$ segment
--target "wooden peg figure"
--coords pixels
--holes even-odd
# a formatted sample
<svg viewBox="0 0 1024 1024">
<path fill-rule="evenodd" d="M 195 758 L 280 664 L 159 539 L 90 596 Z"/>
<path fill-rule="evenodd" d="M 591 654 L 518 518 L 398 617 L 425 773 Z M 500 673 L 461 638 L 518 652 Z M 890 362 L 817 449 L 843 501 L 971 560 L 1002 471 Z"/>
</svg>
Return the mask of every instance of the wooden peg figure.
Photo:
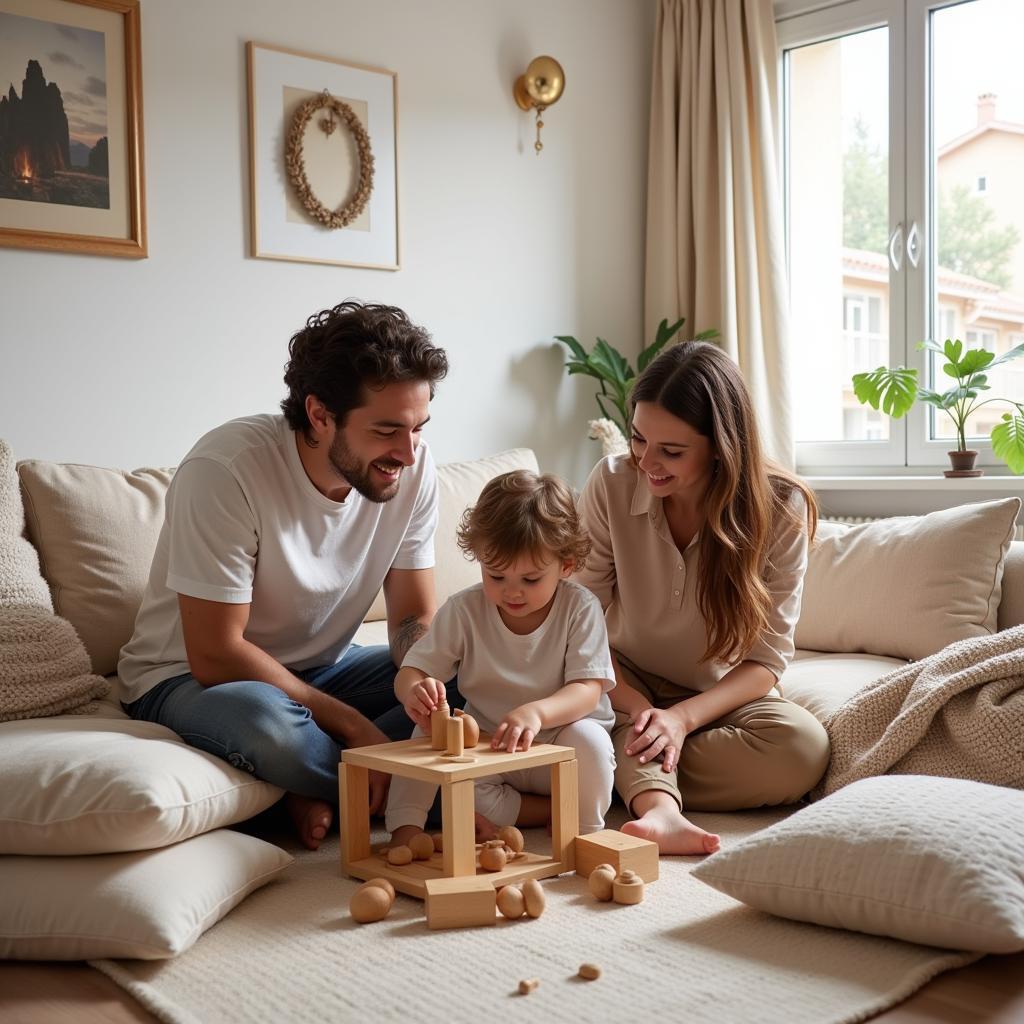
<svg viewBox="0 0 1024 1024">
<path fill-rule="evenodd" d="M 463 722 L 461 718 L 457 718 L 453 717 L 448 719 L 446 723 L 446 733 L 447 743 L 446 756 L 461 757 L 464 752 Z"/>
<path fill-rule="evenodd" d="M 431 748 L 435 750 L 445 750 L 447 741 L 447 723 L 449 719 L 449 706 L 446 700 L 442 700 L 438 707 L 431 715 Z"/>
</svg>

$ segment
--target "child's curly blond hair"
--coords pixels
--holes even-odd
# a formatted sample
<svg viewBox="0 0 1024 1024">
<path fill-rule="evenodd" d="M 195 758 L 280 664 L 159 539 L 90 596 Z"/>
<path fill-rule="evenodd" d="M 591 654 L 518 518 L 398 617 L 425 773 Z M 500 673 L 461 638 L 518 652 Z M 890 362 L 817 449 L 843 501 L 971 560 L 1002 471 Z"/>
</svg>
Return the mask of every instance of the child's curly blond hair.
<svg viewBox="0 0 1024 1024">
<path fill-rule="evenodd" d="M 500 568 L 508 567 L 518 556 L 529 553 L 537 559 L 553 554 L 560 560 L 571 560 L 574 572 L 583 568 L 591 546 L 590 539 L 582 527 L 572 489 L 556 476 L 549 474 L 540 475 L 524 470 L 516 470 L 495 477 L 486 484 L 476 504 L 464 512 L 457 530 L 457 541 L 466 556 L 484 564 Z"/>
</svg>

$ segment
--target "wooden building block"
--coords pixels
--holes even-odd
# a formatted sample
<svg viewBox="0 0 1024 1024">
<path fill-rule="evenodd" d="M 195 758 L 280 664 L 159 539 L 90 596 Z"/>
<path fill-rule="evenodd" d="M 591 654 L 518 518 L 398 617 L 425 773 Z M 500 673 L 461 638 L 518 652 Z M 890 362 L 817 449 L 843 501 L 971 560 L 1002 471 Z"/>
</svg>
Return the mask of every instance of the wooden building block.
<svg viewBox="0 0 1024 1024">
<path fill-rule="evenodd" d="M 611 864 L 619 875 L 623 870 L 632 870 L 645 882 L 656 881 L 659 876 L 659 854 L 657 845 L 653 842 L 608 829 L 575 838 L 575 858 L 576 874 L 587 878 L 596 866 L 603 863 Z"/>
<path fill-rule="evenodd" d="M 425 903 L 427 922 L 430 929 L 488 926 L 493 926 L 496 921 L 496 890 L 490 879 L 476 875 L 465 877 L 427 879 L 425 883 L 426 892 Z"/>
</svg>

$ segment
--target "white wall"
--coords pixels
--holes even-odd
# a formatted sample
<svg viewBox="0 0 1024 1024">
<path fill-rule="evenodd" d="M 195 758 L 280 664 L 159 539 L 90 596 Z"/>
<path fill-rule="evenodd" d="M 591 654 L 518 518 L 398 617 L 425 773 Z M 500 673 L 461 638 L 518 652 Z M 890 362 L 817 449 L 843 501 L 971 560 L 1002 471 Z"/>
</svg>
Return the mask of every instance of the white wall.
<svg viewBox="0 0 1024 1024">
<path fill-rule="evenodd" d="M 574 334 L 589 343 L 597 333 L 634 354 L 641 344 L 644 198 L 654 0 L 291 0 L 142 0 L 143 84 L 149 259 L 140 261 L 0 249 L 0 435 L 12 443 L 16 456 L 123 466 L 174 464 L 204 431 L 228 418 L 278 407 L 287 340 L 310 313 L 350 296 L 396 304 L 429 328 L 449 353 L 452 369 L 434 404 L 428 439 L 439 462 L 467 458 L 520 444 L 536 448 L 542 466 L 581 482 L 599 451 L 585 436 L 587 419 L 596 414 L 591 381 L 565 377 L 555 334 Z M 249 39 L 397 70 L 399 95 L 399 173 L 402 270 L 393 272 L 250 259 L 248 231 L 249 183 L 244 43 Z M 533 155 L 533 119 L 514 106 L 512 80 L 540 52 L 555 56 L 566 70 L 566 94 L 545 116 L 543 155 Z"/>
</svg>

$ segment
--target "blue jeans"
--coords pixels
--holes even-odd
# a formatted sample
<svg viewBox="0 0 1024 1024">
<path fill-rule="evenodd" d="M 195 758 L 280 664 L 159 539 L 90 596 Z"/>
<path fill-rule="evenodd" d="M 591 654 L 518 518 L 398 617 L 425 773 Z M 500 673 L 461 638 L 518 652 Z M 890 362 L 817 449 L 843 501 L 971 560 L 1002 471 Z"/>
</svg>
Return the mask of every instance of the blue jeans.
<svg viewBox="0 0 1024 1024">
<path fill-rule="evenodd" d="M 274 685 L 258 681 L 239 681 L 204 687 L 188 673 L 164 681 L 124 708 L 132 718 L 160 723 L 178 734 L 187 744 L 212 754 L 287 791 L 338 804 L 338 766 L 344 742 L 318 728 L 308 708 L 290 698 Z M 352 644 L 338 663 L 295 672 L 309 685 L 342 701 L 369 719 L 392 740 L 408 739 L 414 726 L 393 693 L 396 670 L 386 646 L 360 647 Z M 456 707 L 462 705 L 454 680 L 448 684 L 450 705 Z"/>
</svg>

